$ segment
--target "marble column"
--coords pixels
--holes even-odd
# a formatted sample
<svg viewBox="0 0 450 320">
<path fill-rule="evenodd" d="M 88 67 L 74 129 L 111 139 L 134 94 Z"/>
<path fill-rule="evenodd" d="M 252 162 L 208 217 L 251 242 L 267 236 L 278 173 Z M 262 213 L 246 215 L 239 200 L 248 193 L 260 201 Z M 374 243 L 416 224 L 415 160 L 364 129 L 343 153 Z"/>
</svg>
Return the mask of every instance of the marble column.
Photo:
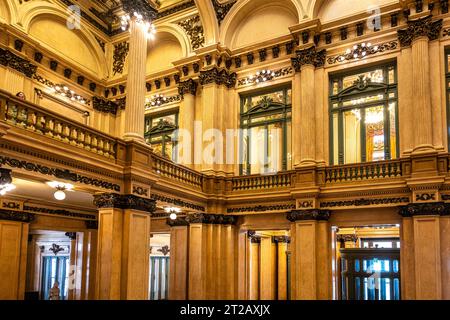
<svg viewBox="0 0 450 320">
<path fill-rule="evenodd" d="M 448 279 L 448 268 L 444 268 L 446 263 L 442 264 L 442 258 L 448 259 L 448 252 L 450 245 L 446 240 L 446 236 L 442 231 L 448 227 L 445 219 L 448 214 L 448 206 L 441 202 L 436 202 L 432 203 L 416 203 L 401 207 L 400 213 L 403 217 L 401 231 L 401 263 L 402 285 L 402 299 L 411 300 L 415 299 L 424 300 L 437 300 L 442 299 L 444 288 L 449 284 L 442 279 Z"/>
<path fill-rule="evenodd" d="M 169 282 L 169 300 L 187 300 L 187 293 L 188 261 L 189 228 L 185 219 L 179 218 L 175 220 L 168 220 L 167 222 L 171 228 L 170 237 L 170 246 L 171 250 L 170 255 Z"/>
<path fill-rule="evenodd" d="M 424 17 L 408 21 L 408 29 L 398 30 L 398 34 L 400 45 L 404 48 L 411 47 L 411 53 L 412 85 L 412 98 L 411 111 L 414 127 L 414 139 L 413 152 L 424 152 L 434 150 L 433 135 L 433 120 L 431 100 L 430 71 L 429 48 L 429 42 L 438 39 L 442 25 L 442 20 L 432 21 L 432 16 Z"/>
<path fill-rule="evenodd" d="M 135 140 L 140 142 L 144 142 L 145 100 L 146 89 L 145 86 L 145 80 L 147 53 L 147 36 L 144 23 L 138 23 L 134 17 L 130 21 L 130 42 L 128 59 L 127 91 L 125 117 L 125 125 L 124 140 Z"/>
<path fill-rule="evenodd" d="M 316 51 L 316 47 L 313 46 L 309 48 L 296 51 L 296 55 L 292 60 L 292 64 L 296 72 L 300 72 L 300 77 L 296 74 L 294 80 L 293 95 L 293 127 L 298 131 L 293 133 L 293 146 L 298 145 L 293 149 L 294 157 L 294 166 L 302 166 L 315 165 L 317 161 L 316 156 L 316 138 L 317 134 L 316 129 L 317 114 L 316 109 L 316 91 L 315 70 L 324 66 L 326 55 L 326 50 Z M 319 108 L 323 105 L 319 102 Z"/>
<path fill-rule="evenodd" d="M 96 299 L 107 300 L 148 300 L 150 240 L 150 232 L 151 214 L 156 208 L 155 201 L 131 195 L 107 194 L 95 195 L 94 203 L 99 209 L 99 227 L 98 236 L 97 259 Z"/>
<path fill-rule="evenodd" d="M 295 210 L 287 214 L 287 218 L 292 222 L 291 228 L 292 272 L 291 282 L 292 294 L 292 300 L 330 300 L 332 295 L 331 290 L 332 285 L 331 272 L 331 229 L 328 222 L 330 215 L 330 211 L 319 210 L 316 209 L 312 210 Z"/>
<path fill-rule="evenodd" d="M 260 298 L 259 291 L 260 293 L 260 249 L 261 239 L 258 237 L 250 237 L 249 264 L 249 300 L 259 300 Z"/>
<path fill-rule="evenodd" d="M 286 236 L 278 236 L 274 237 L 274 241 L 277 245 L 277 282 L 278 286 L 277 291 L 277 296 L 278 300 L 288 300 L 287 293 L 287 259 L 288 243 L 290 242 L 290 238 Z"/>
<path fill-rule="evenodd" d="M 184 165 L 194 165 L 194 160 L 193 156 L 194 148 L 194 132 L 195 110 L 195 101 L 198 84 L 195 80 L 190 79 L 179 83 L 179 93 L 184 98 L 180 105 L 179 116 L 179 125 L 180 131 L 179 138 L 182 138 L 179 142 L 182 146 L 182 154 L 178 155 L 179 162 Z"/>
</svg>

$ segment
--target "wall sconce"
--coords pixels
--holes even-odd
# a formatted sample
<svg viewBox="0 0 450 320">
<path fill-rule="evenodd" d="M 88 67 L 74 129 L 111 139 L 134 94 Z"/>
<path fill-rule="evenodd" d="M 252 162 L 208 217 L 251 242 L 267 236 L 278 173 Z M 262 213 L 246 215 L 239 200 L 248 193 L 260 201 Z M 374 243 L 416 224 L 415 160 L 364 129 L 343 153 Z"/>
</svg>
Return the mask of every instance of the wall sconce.
<svg viewBox="0 0 450 320">
<path fill-rule="evenodd" d="M 51 187 L 56 189 L 58 191 L 55 191 L 54 196 L 55 199 L 59 201 L 61 201 L 65 199 L 66 198 L 66 194 L 65 191 L 70 191 L 73 189 L 73 185 L 71 184 L 61 182 L 53 181 L 51 182 L 47 182 L 47 184 Z"/>
<path fill-rule="evenodd" d="M 166 207 L 164 210 L 168 213 L 170 214 L 169 217 L 172 220 L 176 220 L 177 218 L 177 213 L 181 212 L 181 209 L 176 207 Z"/>
</svg>

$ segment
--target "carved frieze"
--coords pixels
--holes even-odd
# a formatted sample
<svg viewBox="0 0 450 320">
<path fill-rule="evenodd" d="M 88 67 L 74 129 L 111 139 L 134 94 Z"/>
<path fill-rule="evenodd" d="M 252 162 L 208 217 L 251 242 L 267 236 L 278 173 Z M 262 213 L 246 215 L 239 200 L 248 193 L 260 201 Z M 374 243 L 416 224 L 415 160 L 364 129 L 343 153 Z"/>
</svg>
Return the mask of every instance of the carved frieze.
<svg viewBox="0 0 450 320">
<path fill-rule="evenodd" d="M 189 18 L 178 23 L 178 25 L 182 27 L 188 36 L 190 40 L 193 51 L 194 50 L 204 46 L 205 41 L 204 34 L 204 30 L 199 15 L 196 15 L 196 16 Z"/>
<path fill-rule="evenodd" d="M 288 204 L 268 205 L 261 205 L 245 207 L 233 208 L 229 208 L 227 209 L 227 213 L 237 213 L 254 212 L 258 212 L 277 211 L 281 211 L 295 209 L 296 205 L 292 203 L 293 204 Z"/>
<path fill-rule="evenodd" d="M 29 61 L 18 56 L 8 50 L 0 48 L 0 64 L 6 67 L 9 67 L 21 73 L 30 78 L 34 76 L 38 67 Z"/>
<path fill-rule="evenodd" d="M 53 176 L 59 179 L 71 181 L 111 190 L 119 192 L 120 190 L 120 186 L 112 183 L 101 180 L 88 177 L 72 172 L 66 169 L 51 168 L 46 166 L 29 162 L 2 156 L 0 156 L 0 165 L 8 165 L 9 167 L 23 169 L 29 171 L 41 173 L 41 174 Z"/>
<path fill-rule="evenodd" d="M 180 81 L 178 85 L 178 91 L 181 96 L 183 96 L 186 94 L 190 94 L 195 96 L 197 92 L 198 83 L 192 79 L 191 79 L 184 81 Z"/>
<path fill-rule="evenodd" d="M 331 213 L 329 210 L 324 210 L 312 209 L 310 210 L 293 210 L 287 214 L 287 219 L 292 222 L 308 220 L 327 221 L 329 220 Z"/>
<path fill-rule="evenodd" d="M 123 10 L 131 16 L 136 12 L 142 15 L 143 20 L 148 21 L 152 21 L 157 18 L 157 10 L 153 8 L 147 0 L 122 0 L 122 6 Z"/>
<path fill-rule="evenodd" d="M 201 85 L 205 85 L 209 84 L 214 83 L 218 85 L 224 85 L 228 88 L 233 88 L 236 84 L 237 78 L 237 74 L 233 72 L 234 73 L 230 73 L 225 69 L 219 69 L 215 67 L 204 71 L 200 71 L 199 79 Z"/>
<path fill-rule="evenodd" d="M 205 211 L 205 207 L 203 206 L 188 202 L 180 199 L 174 198 L 158 194 L 152 192 L 150 196 L 150 198 L 154 200 L 172 204 L 182 207 L 199 211 Z"/>
<path fill-rule="evenodd" d="M 113 64 L 113 74 L 116 75 L 117 73 L 122 74 L 123 72 L 126 57 L 129 51 L 129 43 L 125 41 L 114 45 L 114 49 L 113 58 L 114 59 Z"/>
<path fill-rule="evenodd" d="M 291 242 L 291 238 L 288 236 L 273 236 L 272 238 L 272 242 L 275 243 L 289 243 Z"/>
<path fill-rule="evenodd" d="M 373 199 L 375 198 L 367 199 L 341 200 L 333 201 L 325 201 L 320 203 L 320 207 L 322 208 L 345 207 L 354 206 L 358 207 L 363 206 L 379 205 L 396 204 L 407 203 L 410 201 L 409 197 L 396 197 L 392 198 L 383 198 Z"/>
<path fill-rule="evenodd" d="M 355 234 L 337 234 L 336 236 L 336 240 L 339 242 L 343 243 L 348 242 L 352 242 L 356 243 L 358 239 L 357 235 Z"/>
<path fill-rule="evenodd" d="M 442 28 L 443 23 L 442 19 L 436 21 L 432 21 L 432 15 L 424 18 L 408 21 L 408 26 L 406 29 L 398 30 L 398 38 L 401 46 L 404 47 L 410 46 L 414 40 L 420 37 L 428 37 L 430 41 L 438 39 Z"/>
<path fill-rule="evenodd" d="M 156 201 L 151 199 L 144 198 L 133 195 L 123 195 L 115 193 L 105 193 L 105 194 L 94 195 L 94 203 L 99 209 L 106 208 L 111 208 L 130 209 L 148 212 L 150 214 L 154 212 L 156 208 Z"/>
<path fill-rule="evenodd" d="M 0 209 L 0 220 L 8 220 L 13 221 L 24 222 L 28 223 L 34 220 L 36 218 L 35 217 L 32 213 L 16 211 L 10 210 Z"/>
<path fill-rule="evenodd" d="M 291 58 L 292 65 L 296 72 L 299 72 L 302 66 L 307 65 L 312 65 L 315 67 L 323 67 L 325 63 L 326 55 L 326 50 L 317 51 L 315 46 L 309 47 L 311 48 L 296 51 L 296 56 L 293 58 Z"/>
<path fill-rule="evenodd" d="M 167 218 L 166 223 L 168 225 L 171 227 L 177 227 L 188 226 L 190 222 L 186 221 L 185 217 L 178 217 L 177 219 L 173 220 L 169 218 Z"/>
<path fill-rule="evenodd" d="M 33 206 L 29 205 L 23 205 L 23 210 L 27 212 L 32 212 L 38 214 L 44 214 L 60 216 L 67 217 L 75 218 L 90 219 L 96 219 L 95 215 L 79 213 L 62 209 L 54 209 L 42 207 Z"/>
<path fill-rule="evenodd" d="M 398 41 L 390 41 L 388 42 L 382 43 L 378 45 L 373 45 L 369 46 L 360 44 L 355 46 L 354 50 L 350 50 L 345 53 L 333 56 L 327 57 L 327 63 L 331 65 L 334 64 L 345 61 L 364 58 L 364 57 L 378 53 L 380 53 L 397 49 L 398 45 Z"/>
<path fill-rule="evenodd" d="M 229 225 L 233 225 L 237 222 L 237 217 L 235 216 L 226 215 L 210 214 L 201 213 L 197 213 L 195 214 L 191 214 L 187 215 L 186 220 L 188 223 L 215 224 Z"/>
</svg>

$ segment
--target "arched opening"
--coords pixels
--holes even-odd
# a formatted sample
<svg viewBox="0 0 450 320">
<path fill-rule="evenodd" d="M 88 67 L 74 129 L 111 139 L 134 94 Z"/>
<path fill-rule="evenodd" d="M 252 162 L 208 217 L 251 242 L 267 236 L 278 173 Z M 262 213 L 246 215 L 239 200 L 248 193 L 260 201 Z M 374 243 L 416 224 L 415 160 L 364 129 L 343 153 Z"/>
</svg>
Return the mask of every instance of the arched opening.
<svg viewBox="0 0 450 320">
<path fill-rule="evenodd" d="M 317 17 L 320 18 L 321 22 L 324 23 L 345 17 L 354 15 L 358 13 L 366 12 L 375 8 L 394 3 L 398 3 L 398 0 L 372 0 L 368 1 L 352 0 L 329 0 L 323 2 L 318 10 Z"/>
<path fill-rule="evenodd" d="M 179 41 L 173 34 L 166 32 L 161 32 L 156 34 L 156 40 L 148 42 L 148 51 L 146 69 L 147 74 L 151 74 L 174 67 L 172 63 L 173 62 L 180 59 L 184 56 L 182 47 Z"/>
</svg>

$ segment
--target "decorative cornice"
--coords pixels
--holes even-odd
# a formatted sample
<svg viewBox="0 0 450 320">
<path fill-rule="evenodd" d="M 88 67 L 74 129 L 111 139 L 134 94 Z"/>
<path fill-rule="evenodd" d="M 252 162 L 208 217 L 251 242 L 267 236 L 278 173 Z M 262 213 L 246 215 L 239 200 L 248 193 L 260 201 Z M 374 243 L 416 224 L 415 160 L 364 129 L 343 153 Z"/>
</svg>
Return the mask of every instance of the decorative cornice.
<svg viewBox="0 0 450 320">
<path fill-rule="evenodd" d="M 98 229 L 98 220 L 86 220 L 85 223 L 87 229 Z"/>
<path fill-rule="evenodd" d="M 237 218 L 236 216 L 225 215 L 209 214 L 201 213 L 197 213 L 195 214 L 191 214 L 187 215 L 186 220 L 187 222 L 191 224 L 193 223 L 212 224 L 235 225 Z"/>
<path fill-rule="evenodd" d="M 277 211 L 286 210 L 290 210 L 295 209 L 296 205 L 293 203 L 291 204 L 283 204 L 265 205 L 261 205 L 248 207 L 230 208 L 227 209 L 227 213 L 235 213 L 256 212 Z"/>
<path fill-rule="evenodd" d="M 37 66 L 33 64 L 29 61 L 18 56 L 6 49 L 0 49 L 0 64 L 4 66 L 12 68 L 30 78 L 31 78 L 36 74 Z"/>
<path fill-rule="evenodd" d="M 227 2 L 229 3 L 222 4 L 217 0 L 212 0 L 212 2 L 216 15 L 219 26 L 220 26 L 222 22 L 225 18 L 228 13 L 237 1 L 238 0 L 234 0 Z"/>
<path fill-rule="evenodd" d="M 179 82 L 178 87 L 178 91 L 181 96 L 183 96 L 186 94 L 190 94 L 195 96 L 197 92 L 198 84 L 197 82 L 192 79 L 187 79 L 189 80 Z"/>
<path fill-rule="evenodd" d="M 159 201 L 176 205 L 182 207 L 199 211 L 205 211 L 205 207 L 200 205 L 195 204 L 179 199 L 173 198 L 166 196 L 158 194 L 152 192 L 150 196 L 150 198 L 156 201 Z"/>
<path fill-rule="evenodd" d="M 105 194 L 94 195 L 94 203 L 99 209 L 110 208 L 129 209 L 143 211 L 147 212 L 151 214 L 156 210 L 156 201 L 151 199 L 144 198 L 133 195 L 123 195 L 115 193 L 103 193 Z"/>
<path fill-rule="evenodd" d="M 0 156 L 0 165 L 8 165 L 9 167 L 23 169 L 28 171 L 41 173 L 41 174 L 53 176 L 59 179 L 71 181 L 111 190 L 118 192 L 121 190 L 119 185 L 104 181 L 87 177 L 70 171 L 66 169 L 64 170 L 56 168 L 49 168 L 49 167 L 29 162 L 2 156 Z"/>
<path fill-rule="evenodd" d="M 195 15 L 195 16 L 179 22 L 178 25 L 182 27 L 188 36 L 190 40 L 191 44 L 193 50 L 199 49 L 199 48 L 204 46 L 205 42 L 204 34 L 204 30 L 199 15 Z"/>
<path fill-rule="evenodd" d="M 343 207 L 354 206 L 358 207 L 361 206 L 379 205 L 394 204 L 407 203 L 410 201 L 409 197 L 396 197 L 394 198 L 390 198 L 368 199 L 364 199 L 344 200 L 321 202 L 320 205 L 321 208 Z"/>
<path fill-rule="evenodd" d="M 185 217 L 178 217 L 177 219 L 173 220 L 169 218 L 167 218 L 166 223 L 168 225 L 171 227 L 181 227 L 188 226 L 189 224 Z"/>
<path fill-rule="evenodd" d="M 9 210 L 0 209 L 0 220 L 8 220 L 28 223 L 34 220 L 35 218 L 34 214 L 26 212 L 24 212 Z"/>
<path fill-rule="evenodd" d="M 407 218 L 416 216 L 431 215 L 450 215 L 450 205 L 443 202 L 435 202 L 433 203 L 415 203 L 400 207 L 399 213 L 402 217 Z"/>
<path fill-rule="evenodd" d="M 307 65 L 312 65 L 317 68 L 324 66 L 326 58 L 326 50 L 317 51 L 315 46 L 305 49 L 296 51 L 296 56 L 293 58 L 291 58 L 292 65 L 296 72 L 300 71 L 302 66 Z"/>
<path fill-rule="evenodd" d="M 116 75 L 117 73 L 122 74 L 123 72 L 126 56 L 128 55 L 129 49 L 129 43 L 125 41 L 114 45 L 114 49 L 113 58 L 114 59 L 113 64 L 113 75 Z"/>
<path fill-rule="evenodd" d="M 428 37 L 430 41 L 438 39 L 442 28 L 443 23 L 442 19 L 436 21 L 432 21 L 432 17 L 431 15 L 424 18 L 408 21 L 408 26 L 406 29 L 398 30 L 398 37 L 401 47 L 406 47 L 411 45 L 414 40 L 420 37 Z"/>
<path fill-rule="evenodd" d="M 287 219 L 292 222 L 310 220 L 324 221 L 328 221 L 330 217 L 332 211 L 326 210 L 310 209 L 312 210 L 294 210 L 288 213 L 287 215 Z"/>
<path fill-rule="evenodd" d="M 233 88 L 236 84 L 237 78 L 237 74 L 233 72 L 234 73 L 230 73 L 225 69 L 219 70 L 216 66 L 208 70 L 200 71 L 199 79 L 201 85 L 205 85 L 209 84 L 214 83 L 218 85 L 224 85 L 228 88 Z"/>
</svg>

